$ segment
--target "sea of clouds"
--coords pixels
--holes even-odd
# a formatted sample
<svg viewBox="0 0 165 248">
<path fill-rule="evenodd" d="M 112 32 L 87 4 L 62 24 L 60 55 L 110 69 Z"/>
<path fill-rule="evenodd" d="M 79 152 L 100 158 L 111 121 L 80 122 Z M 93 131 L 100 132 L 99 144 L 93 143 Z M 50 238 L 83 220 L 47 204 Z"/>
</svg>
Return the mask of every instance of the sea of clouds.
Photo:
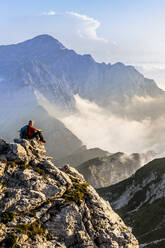
<svg viewBox="0 0 165 248">
<path fill-rule="evenodd" d="M 64 115 L 56 109 L 56 107 L 52 105 L 40 94 L 36 92 L 40 104 L 48 111 L 50 115 L 61 120 L 65 125 L 69 129 L 89 148 L 98 147 L 113 153 L 120 151 L 128 153 L 135 153 L 133 152 L 143 153 L 150 150 L 155 151 L 158 155 L 156 156 L 161 156 L 165 155 L 165 150 L 164 146 L 165 140 L 165 116 L 164 109 L 165 99 L 162 97 L 156 99 L 149 97 L 134 97 L 130 105 L 124 105 L 120 111 L 117 111 L 117 103 L 113 105 L 116 107 L 116 114 L 112 105 L 112 112 L 100 107 L 95 103 L 82 98 L 78 95 L 75 95 L 76 107 L 76 111 L 68 115 Z"/>
</svg>

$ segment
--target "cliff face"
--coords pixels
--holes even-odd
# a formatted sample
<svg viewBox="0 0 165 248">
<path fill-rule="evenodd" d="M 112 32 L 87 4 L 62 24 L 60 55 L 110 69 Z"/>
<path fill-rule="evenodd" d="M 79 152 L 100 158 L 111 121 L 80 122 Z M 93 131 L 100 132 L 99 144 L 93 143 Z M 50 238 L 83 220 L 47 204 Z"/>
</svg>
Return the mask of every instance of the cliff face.
<svg viewBox="0 0 165 248">
<path fill-rule="evenodd" d="M 36 141 L 16 140 L 14 144 L 9 144 L 0 138 L 0 234 L 0 247 L 14 247 L 27 248 L 33 247 L 80 248 L 91 247 L 110 248 L 123 247 L 134 248 L 138 247 L 138 242 L 117 214 L 111 208 L 109 203 L 100 198 L 94 189 L 86 183 L 82 175 L 68 165 L 60 169 L 51 162 L 51 158 L 46 156 L 46 152 L 44 145 Z"/>
</svg>

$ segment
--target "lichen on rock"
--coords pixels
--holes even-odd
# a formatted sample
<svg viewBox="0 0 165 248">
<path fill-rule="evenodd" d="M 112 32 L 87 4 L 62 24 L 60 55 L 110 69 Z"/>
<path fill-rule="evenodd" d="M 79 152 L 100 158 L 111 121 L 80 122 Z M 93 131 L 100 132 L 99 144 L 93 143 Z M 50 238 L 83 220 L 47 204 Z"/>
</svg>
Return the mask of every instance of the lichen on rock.
<svg viewBox="0 0 165 248">
<path fill-rule="evenodd" d="M 0 190 L 0 247 L 13 247 L 26 248 L 30 247 L 83 248 L 110 248 L 121 247 L 134 248 L 138 247 L 138 242 L 129 229 L 125 225 L 119 216 L 113 211 L 108 202 L 99 197 L 94 188 L 87 184 L 82 175 L 75 169 L 67 165 L 62 168 L 57 168 L 46 155 L 46 151 L 43 144 L 34 140 L 33 141 L 14 139 L 15 143 L 9 144 L 0 138 L 0 181 L 3 186 Z"/>
</svg>

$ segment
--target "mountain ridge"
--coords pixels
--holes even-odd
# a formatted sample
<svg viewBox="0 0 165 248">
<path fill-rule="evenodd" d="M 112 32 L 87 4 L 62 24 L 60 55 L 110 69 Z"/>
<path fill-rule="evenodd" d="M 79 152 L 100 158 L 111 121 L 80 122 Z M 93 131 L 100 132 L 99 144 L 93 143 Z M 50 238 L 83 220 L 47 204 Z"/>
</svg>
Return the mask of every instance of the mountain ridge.
<svg viewBox="0 0 165 248">
<path fill-rule="evenodd" d="M 38 83 L 44 86 L 42 94 L 47 87 L 50 95 L 50 89 L 55 95 L 55 91 L 59 92 L 54 97 L 61 95 L 65 95 L 68 100 L 66 105 L 73 101 L 73 94 L 78 94 L 83 98 L 96 102 L 97 104 L 108 108 L 108 105 L 113 101 L 125 101 L 135 95 L 144 96 L 156 96 L 163 93 L 163 92 L 156 84 L 153 80 L 147 79 L 132 66 L 125 66 L 123 63 L 119 62 L 112 65 L 111 64 L 99 63 L 94 60 L 91 55 L 79 55 L 73 50 L 65 48 L 58 40 L 48 35 L 41 35 L 14 45 L 0 46 L 0 60 L 1 64 L 0 69 L 0 76 L 5 79 L 16 85 L 18 80 L 22 86 L 24 81 L 34 87 L 38 87 L 37 84 Z M 63 106 L 65 105 L 60 98 L 55 102 L 57 106 Z M 18 71 L 18 76 L 21 70 L 25 73 L 18 77 L 15 71 Z M 43 71 L 47 75 L 44 79 Z M 13 77 L 12 72 L 16 75 Z M 59 85 L 57 88 L 58 83 L 59 81 Z M 50 99 L 47 94 L 48 99 Z"/>
<path fill-rule="evenodd" d="M 140 247 L 151 248 L 160 248 L 164 247 L 165 243 L 164 236 L 165 226 L 164 222 L 165 218 L 165 213 L 164 206 L 165 202 L 164 198 L 165 186 L 165 158 L 158 158 L 160 159 L 155 159 L 142 167 L 133 175 L 127 179 L 123 181 L 109 187 L 100 189 L 97 190 L 102 197 L 106 200 L 110 201 L 113 209 L 122 217 L 127 225 L 131 226 L 134 234 L 139 241 Z"/>
<path fill-rule="evenodd" d="M 111 154 L 93 158 L 93 159 L 86 161 L 78 166 L 77 169 L 81 174 L 83 174 L 87 182 L 91 184 L 93 187 L 97 189 L 103 187 L 109 186 L 121 181 L 129 177 L 133 174 L 141 167 L 145 164 L 150 161 L 157 155 L 152 152 L 148 152 L 143 154 L 134 153 L 129 155 L 125 153 L 119 152 Z"/>
</svg>

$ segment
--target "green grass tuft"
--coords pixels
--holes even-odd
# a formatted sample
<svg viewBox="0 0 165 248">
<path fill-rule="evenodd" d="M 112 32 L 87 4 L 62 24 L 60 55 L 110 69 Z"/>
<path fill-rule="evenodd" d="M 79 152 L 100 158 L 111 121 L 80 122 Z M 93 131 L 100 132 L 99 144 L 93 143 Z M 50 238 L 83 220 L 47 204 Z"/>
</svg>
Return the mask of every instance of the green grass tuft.
<svg viewBox="0 0 165 248">
<path fill-rule="evenodd" d="M 15 213 L 11 211 L 12 212 L 5 212 L 1 213 L 1 217 L 0 215 L 1 219 L 1 222 L 5 224 L 14 220 L 16 216 L 16 213 Z"/>
<path fill-rule="evenodd" d="M 32 167 L 28 164 L 23 164 L 25 165 L 21 165 L 20 168 L 24 170 L 27 169 L 32 169 Z"/>
<path fill-rule="evenodd" d="M 45 178 L 47 178 L 47 176 L 44 170 L 40 169 L 39 167 L 36 167 L 32 169 L 41 175 Z"/>
<path fill-rule="evenodd" d="M 22 234 L 26 234 L 28 237 L 33 238 L 37 235 L 41 235 L 41 236 L 45 235 L 46 231 L 45 230 L 42 226 L 42 223 L 40 222 L 34 222 L 31 224 L 20 224 L 16 225 L 15 230 L 16 231 L 20 232 Z"/>
<path fill-rule="evenodd" d="M 88 196 L 88 192 L 87 187 L 90 185 L 86 183 L 74 182 L 71 188 L 68 188 L 64 194 L 64 196 L 65 200 L 69 202 L 69 203 L 73 201 L 77 203 L 78 204 L 80 204 L 82 200 L 83 199 L 84 199 L 87 194 Z"/>
</svg>

